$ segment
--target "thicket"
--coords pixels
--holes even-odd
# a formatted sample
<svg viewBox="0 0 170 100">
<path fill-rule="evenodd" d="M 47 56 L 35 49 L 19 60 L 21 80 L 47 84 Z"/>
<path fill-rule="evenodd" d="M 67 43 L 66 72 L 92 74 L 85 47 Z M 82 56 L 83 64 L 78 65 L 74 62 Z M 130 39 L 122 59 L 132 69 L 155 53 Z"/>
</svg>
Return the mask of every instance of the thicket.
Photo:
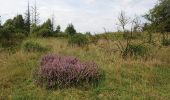
<svg viewBox="0 0 170 100">
<path fill-rule="evenodd" d="M 89 44 L 89 40 L 88 40 L 87 36 L 80 33 L 78 33 L 72 36 L 70 36 L 69 41 L 68 40 L 69 44 L 71 44 L 73 47 L 74 45 L 78 46 L 83 47 L 88 45 Z"/>
</svg>

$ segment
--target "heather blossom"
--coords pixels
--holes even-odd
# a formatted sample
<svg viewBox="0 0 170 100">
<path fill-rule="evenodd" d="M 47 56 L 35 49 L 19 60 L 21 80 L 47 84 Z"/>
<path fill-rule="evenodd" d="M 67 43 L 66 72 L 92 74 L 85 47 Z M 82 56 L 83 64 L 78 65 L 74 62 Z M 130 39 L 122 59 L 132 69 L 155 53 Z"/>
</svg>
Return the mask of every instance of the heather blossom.
<svg viewBox="0 0 170 100">
<path fill-rule="evenodd" d="M 48 87 L 65 87 L 74 85 L 78 85 L 81 83 L 87 83 L 87 84 L 92 82 L 96 82 L 101 78 L 101 74 L 98 65 L 93 62 L 83 62 L 78 59 L 79 58 L 68 56 L 51 55 L 53 54 L 49 55 L 47 55 L 42 58 L 40 64 L 41 65 L 37 73 L 38 77 L 38 78 L 37 82 L 42 85 L 44 85 Z"/>
</svg>

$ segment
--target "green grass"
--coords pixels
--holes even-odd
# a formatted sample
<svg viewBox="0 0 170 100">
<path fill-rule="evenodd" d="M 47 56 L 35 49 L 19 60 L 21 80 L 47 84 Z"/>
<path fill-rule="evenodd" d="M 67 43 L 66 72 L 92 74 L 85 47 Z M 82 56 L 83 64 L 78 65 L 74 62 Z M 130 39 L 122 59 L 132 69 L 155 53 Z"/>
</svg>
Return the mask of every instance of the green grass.
<svg viewBox="0 0 170 100">
<path fill-rule="evenodd" d="M 120 56 L 118 52 L 108 52 L 111 48 L 115 48 L 112 42 L 108 44 L 107 42 L 103 42 L 96 45 L 92 44 L 90 45 L 88 50 L 78 47 L 74 47 L 68 46 L 66 39 L 52 38 L 41 38 L 37 39 L 30 39 L 41 44 L 42 45 L 47 46 L 52 49 L 46 53 L 40 52 L 42 53 L 36 52 L 25 52 L 19 49 L 16 53 L 12 53 L 5 51 L 1 51 L 0 54 L 0 100 L 61 100 L 169 100 L 170 98 L 170 47 L 164 47 L 160 48 L 153 45 L 152 50 L 151 57 L 148 57 L 148 59 L 131 59 L 123 60 Z M 79 57 L 81 60 L 94 61 L 100 66 L 100 68 L 104 70 L 105 74 L 105 80 L 97 87 L 88 89 L 74 88 L 63 89 L 53 90 L 48 90 L 44 88 L 37 86 L 34 82 L 33 75 L 34 71 L 39 65 L 39 61 L 41 57 L 48 53 L 50 53 L 66 55 Z M 104 48 L 100 48 L 100 45 L 104 45 Z"/>
</svg>

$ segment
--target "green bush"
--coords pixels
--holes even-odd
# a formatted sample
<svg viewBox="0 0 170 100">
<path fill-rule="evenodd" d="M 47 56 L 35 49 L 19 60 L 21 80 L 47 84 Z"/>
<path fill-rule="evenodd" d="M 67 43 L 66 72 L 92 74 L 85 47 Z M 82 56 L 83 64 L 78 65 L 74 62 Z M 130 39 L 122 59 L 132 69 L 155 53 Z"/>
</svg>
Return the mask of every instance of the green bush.
<svg viewBox="0 0 170 100">
<path fill-rule="evenodd" d="M 169 46 L 170 44 L 170 39 L 165 39 L 164 41 L 163 39 L 162 45 L 165 46 Z"/>
<path fill-rule="evenodd" d="M 92 43 L 97 44 L 100 38 L 100 36 L 98 35 L 93 35 L 95 36 L 91 36 L 90 39 L 90 43 Z"/>
<path fill-rule="evenodd" d="M 0 31 L 0 45 L 3 47 L 7 48 L 11 47 L 9 48 L 13 47 L 11 48 L 18 46 L 22 41 L 25 37 L 26 36 L 22 33 L 17 33 L 10 31 L 10 28 L 1 28 Z"/>
<path fill-rule="evenodd" d="M 71 36 L 69 40 L 69 44 L 74 45 L 81 46 L 79 47 L 86 46 L 89 44 L 89 40 L 88 39 L 85 35 L 81 34 L 76 34 L 72 36 Z"/>
<path fill-rule="evenodd" d="M 142 57 L 143 57 L 147 54 L 148 50 L 148 48 L 143 45 L 138 45 L 133 44 L 129 45 L 124 51 L 123 54 L 124 57 L 128 56 L 132 56 L 139 57 L 137 56 Z"/>
<path fill-rule="evenodd" d="M 49 29 L 44 28 L 40 29 L 37 33 L 37 36 L 40 37 L 47 37 L 52 36 L 52 33 Z"/>
<path fill-rule="evenodd" d="M 55 37 L 68 38 L 69 36 L 70 35 L 62 32 L 61 32 L 59 33 L 54 33 L 54 37 Z"/>
<path fill-rule="evenodd" d="M 24 51 L 31 52 L 45 52 L 49 50 L 49 49 L 43 46 L 38 43 L 31 41 L 27 41 L 23 43 L 22 47 Z"/>
<path fill-rule="evenodd" d="M 65 34 L 66 33 L 70 35 L 75 35 L 76 33 L 76 31 L 73 25 L 74 24 L 69 24 L 65 30 Z"/>
</svg>

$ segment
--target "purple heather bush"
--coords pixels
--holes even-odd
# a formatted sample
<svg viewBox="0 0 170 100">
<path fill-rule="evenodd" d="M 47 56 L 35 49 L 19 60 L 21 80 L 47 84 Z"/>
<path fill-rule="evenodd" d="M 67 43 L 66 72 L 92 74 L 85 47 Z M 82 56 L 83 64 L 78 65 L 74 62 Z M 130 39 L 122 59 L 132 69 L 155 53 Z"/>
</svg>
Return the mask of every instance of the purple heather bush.
<svg viewBox="0 0 170 100">
<path fill-rule="evenodd" d="M 47 55 L 42 58 L 40 63 L 40 67 L 36 73 L 37 73 L 37 83 L 44 86 L 52 88 L 55 87 L 59 88 L 64 87 L 75 86 L 85 84 L 87 85 L 88 84 L 99 82 L 100 78 L 101 80 L 102 75 L 101 71 L 99 69 L 98 65 L 93 62 L 83 62 L 78 59 L 79 58 L 67 56 L 51 55 Z"/>
</svg>

